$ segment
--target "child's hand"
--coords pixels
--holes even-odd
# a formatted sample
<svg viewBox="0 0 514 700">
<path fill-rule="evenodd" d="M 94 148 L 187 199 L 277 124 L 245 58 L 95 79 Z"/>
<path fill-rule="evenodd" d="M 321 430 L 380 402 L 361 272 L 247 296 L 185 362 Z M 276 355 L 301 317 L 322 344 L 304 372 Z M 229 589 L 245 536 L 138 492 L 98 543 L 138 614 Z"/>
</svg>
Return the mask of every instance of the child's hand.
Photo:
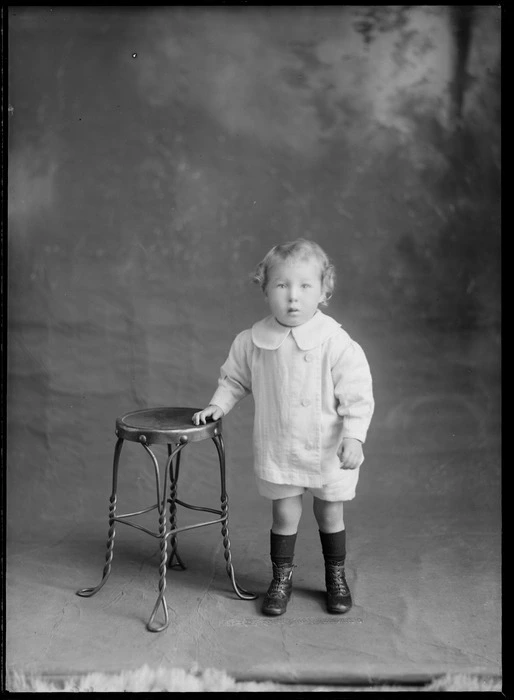
<svg viewBox="0 0 514 700">
<path fill-rule="evenodd" d="M 362 445 L 360 441 L 354 438 L 344 438 L 339 454 L 341 461 L 341 469 L 355 469 L 359 467 L 364 460 Z"/>
<path fill-rule="evenodd" d="M 213 420 L 217 420 L 224 415 L 222 409 L 215 405 L 210 405 L 201 411 L 194 414 L 192 420 L 195 425 L 205 424 L 208 417 Z"/>
</svg>

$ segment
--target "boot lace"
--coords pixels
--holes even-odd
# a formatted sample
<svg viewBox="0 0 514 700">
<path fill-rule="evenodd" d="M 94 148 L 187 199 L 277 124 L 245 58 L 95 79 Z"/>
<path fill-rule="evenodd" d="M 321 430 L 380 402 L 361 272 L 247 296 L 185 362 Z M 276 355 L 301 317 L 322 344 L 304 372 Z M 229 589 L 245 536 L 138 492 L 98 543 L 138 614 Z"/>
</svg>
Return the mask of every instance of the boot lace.
<svg viewBox="0 0 514 700">
<path fill-rule="evenodd" d="M 287 593 L 286 586 L 288 581 L 287 577 L 283 577 L 280 579 L 273 579 L 269 587 L 267 595 L 275 598 L 280 597 L 286 597 Z"/>
<path fill-rule="evenodd" d="M 328 582 L 328 586 L 332 592 L 339 595 L 346 596 L 349 594 L 349 589 L 345 577 L 344 567 L 339 565 L 333 565 L 328 567 L 329 578 Z"/>
<path fill-rule="evenodd" d="M 292 576 L 293 567 L 285 571 L 277 567 L 273 570 L 273 578 L 268 589 L 267 594 L 268 596 L 277 597 L 286 597 L 288 593 L 287 588 Z"/>
</svg>

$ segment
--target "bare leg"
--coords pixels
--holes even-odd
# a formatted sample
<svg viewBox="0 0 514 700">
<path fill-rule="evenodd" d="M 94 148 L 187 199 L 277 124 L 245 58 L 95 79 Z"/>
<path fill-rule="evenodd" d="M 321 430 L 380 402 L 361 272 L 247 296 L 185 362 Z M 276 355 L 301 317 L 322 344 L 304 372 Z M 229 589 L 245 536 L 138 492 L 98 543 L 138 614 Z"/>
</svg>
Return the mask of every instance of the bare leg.
<svg viewBox="0 0 514 700">
<path fill-rule="evenodd" d="M 313 511 L 320 531 L 326 533 L 334 533 L 345 529 L 343 513 L 343 501 L 327 501 L 314 497 L 313 507 Z"/>
<path fill-rule="evenodd" d="M 273 515 L 272 530 L 276 535 L 291 535 L 296 534 L 302 513 L 302 495 L 273 500 L 272 513 Z"/>
</svg>

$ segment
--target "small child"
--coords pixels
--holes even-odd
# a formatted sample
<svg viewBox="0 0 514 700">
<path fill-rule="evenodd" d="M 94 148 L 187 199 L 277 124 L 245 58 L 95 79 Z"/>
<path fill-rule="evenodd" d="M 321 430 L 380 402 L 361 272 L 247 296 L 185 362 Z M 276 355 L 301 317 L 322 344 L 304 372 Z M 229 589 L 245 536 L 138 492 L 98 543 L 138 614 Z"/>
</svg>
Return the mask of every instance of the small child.
<svg viewBox="0 0 514 700">
<path fill-rule="evenodd" d="M 341 614 L 348 611 L 353 603 L 345 575 L 346 535 L 343 513 L 343 502 L 354 498 L 361 465 L 364 459 L 362 448 L 374 409 L 370 369 L 363 351 L 334 319 L 324 314 L 317 306 L 327 304 L 334 288 L 335 271 L 326 254 L 318 244 L 304 238 L 272 248 L 256 268 L 254 280 L 261 286 L 272 314 L 237 335 L 222 367 L 217 389 L 207 407 L 193 416 L 193 424 L 205 424 L 207 419 L 217 420 L 227 413 L 243 398 L 252 392 L 255 404 L 254 429 L 254 468 L 259 493 L 272 501 L 272 525 L 270 533 L 270 549 L 273 577 L 263 602 L 262 612 L 267 615 L 280 615 L 285 612 L 291 595 L 294 552 L 304 492 L 313 493 L 313 510 L 318 526 L 324 560 L 328 612 Z"/>
</svg>

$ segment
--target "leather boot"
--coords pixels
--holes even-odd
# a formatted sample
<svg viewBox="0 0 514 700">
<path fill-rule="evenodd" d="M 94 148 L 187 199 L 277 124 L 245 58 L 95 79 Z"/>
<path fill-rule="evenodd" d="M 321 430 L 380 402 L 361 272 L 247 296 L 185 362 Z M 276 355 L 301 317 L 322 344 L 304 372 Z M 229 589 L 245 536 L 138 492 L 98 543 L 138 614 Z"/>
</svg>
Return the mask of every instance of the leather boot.
<svg viewBox="0 0 514 700">
<path fill-rule="evenodd" d="M 352 606 L 352 600 L 350 591 L 345 578 L 344 559 L 343 561 L 325 562 L 325 578 L 327 593 L 327 608 L 328 612 L 338 614 L 346 613 Z"/>
<path fill-rule="evenodd" d="M 272 561 L 273 573 L 273 578 L 265 596 L 262 607 L 262 612 L 267 615 L 277 616 L 286 612 L 287 607 L 292 591 L 292 576 L 294 565 L 289 563 L 283 564 L 278 564 Z"/>
</svg>

